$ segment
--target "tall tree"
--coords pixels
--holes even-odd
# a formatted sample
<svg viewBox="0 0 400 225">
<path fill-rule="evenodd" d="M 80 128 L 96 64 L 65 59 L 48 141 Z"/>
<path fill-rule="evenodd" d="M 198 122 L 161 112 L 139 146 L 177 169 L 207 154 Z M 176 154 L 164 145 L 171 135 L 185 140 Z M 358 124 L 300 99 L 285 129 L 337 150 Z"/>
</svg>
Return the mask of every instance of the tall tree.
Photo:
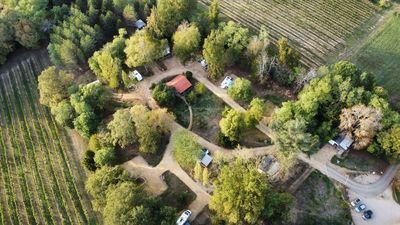
<svg viewBox="0 0 400 225">
<path fill-rule="evenodd" d="M 40 37 L 40 33 L 36 26 L 31 20 L 24 18 L 20 18 L 16 24 L 14 25 L 16 41 L 26 48 L 33 48 L 38 47 Z"/>
<path fill-rule="evenodd" d="M 212 30 L 217 28 L 219 23 L 219 10 L 220 0 L 213 0 L 209 7 L 208 12 L 209 29 Z"/>
<path fill-rule="evenodd" d="M 241 112 L 236 110 L 230 109 L 223 117 L 220 121 L 219 124 L 222 133 L 232 141 L 240 141 L 244 132 L 245 127 L 244 116 Z"/>
<path fill-rule="evenodd" d="M 252 86 L 250 81 L 244 78 L 238 78 L 234 80 L 233 84 L 228 90 L 228 95 L 234 99 L 235 100 L 250 101 L 250 100 L 253 95 Z"/>
<path fill-rule="evenodd" d="M 379 133 L 377 139 L 380 146 L 384 152 L 385 156 L 392 162 L 396 162 L 400 161 L 400 124 L 397 124 L 388 130 L 384 132 Z"/>
<path fill-rule="evenodd" d="M 293 48 L 289 47 L 288 42 L 289 41 L 285 38 L 280 38 L 277 43 L 278 47 L 279 62 L 284 65 L 288 66 L 289 68 L 293 68 L 299 65 L 300 56 L 299 53 L 294 50 Z"/>
<path fill-rule="evenodd" d="M 112 142 L 114 145 L 118 145 L 123 148 L 124 148 L 130 144 L 132 144 L 136 142 L 137 137 L 135 133 L 135 128 L 129 110 L 123 109 L 121 109 L 116 111 L 113 115 L 113 120 L 108 123 L 107 127 L 110 131 Z"/>
<path fill-rule="evenodd" d="M 173 37 L 173 47 L 174 55 L 175 55 L 183 62 L 184 62 L 189 59 L 190 56 L 199 48 L 199 44 L 201 39 L 201 35 L 198 28 L 193 24 L 189 25 L 189 23 L 185 22 L 178 27 L 178 28 Z"/>
<path fill-rule="evenodd" d="M 262 99 L 258 98 L 254 98 L 250 103 L 250 104 L 249 108 L 245 114 L 245 122 L 247 127 L 254 127 L 263 119 L 265 110 L 266 110 L 265 102 Z"/>
<path fill-rule="evenodd" d="M 126 43 L 126 47 L 124 51 L 126 54 L 126 65 L 130 67 L 148 66 L 156 60 L 162 57 L 165 51 L 165 47 L 168 41 L 164 39 L 162 40 L 158 40 L 151 36 L 151 35 L 147 29 L 142 29 L 144 30 L 137 31 L 132 37 L 128 39 Z"/>
<path fill-rule="evenodd" d="M 69 74 L 62 70 L 57 69 L 55 66 L 50 66 L 41 73 L 38 78 L 38 85 L 40 96 L 40 103 L 47 106 L 51 107 L 55 106 L 63 100 L 68 98 L 68 94 L 67 89 L 71 83 L 72 79 L 72 75 Z"/>
<path fill-rule="evenodd" d="M 343 109 L 340 118 L 340 125 L 339 127 L 343 133 L 344 132 L 354 138 L 353 148 L 358 150 L 366 148 L 372 141 L 375 136 L 377 131 L 381 129 L 382 126 L 380 122 L 382 118 L 382 114 L 373 107 L 368 107 L 364 105 L 356 105 L 351 108 L 347 109 Z"/>
<path fill-rule="evenodd" d="M 173 149 L 173 155 L 175 159 L 179 164 L 181 167 L 189 170 L 193 168 L 199 159 L 201 155 L 202 151 L 201 152 L 201 147 L 196 141 L 194 137 L 188 132 L 184 130 L 179 130 L 172 135 L 172 140 L 174 148 Z"/>
</svg>

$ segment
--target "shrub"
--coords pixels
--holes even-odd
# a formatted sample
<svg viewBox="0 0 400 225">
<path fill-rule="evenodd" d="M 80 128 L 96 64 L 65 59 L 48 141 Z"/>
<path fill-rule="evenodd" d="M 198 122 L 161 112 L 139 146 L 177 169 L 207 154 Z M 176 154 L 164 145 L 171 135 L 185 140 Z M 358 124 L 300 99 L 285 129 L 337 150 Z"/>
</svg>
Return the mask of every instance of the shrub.
<svg viewBox="0 0 400 225">
<path fill-rule="evenodd" d="M 82 163 L 85 168 L 90 171 L 95 171 L 97 168 L 94 159 L 95 153 L 93 151 L 89 150 L 87 150 L 82 160 Z"/>
<path fill-rule="evenodd" d="M 222 132 L 219 132 L 217 137 L 217 141 L 218 145 L 219 145 L 225 148 L 231 149 L 235 148 L 238 144 L 238 142 L 236 141 L 232 141 L 229 137 L 225 136 Z"/>
<path fill-rule="evenodd" d="M 194 104 L 196 102 L 197 98 L 197 96 L 195 92 L 193 91 L 191 91 L 186 97 L 187 102 L 190 104 Z"/>
<path fill-rule="evenodd" d="M 201 95 L 205 94 L 207 90 L 206 86 L 202 83 L 198 82 L 194 87 L 194 91 L 196 94 L 197 95 Z"/>
<path fill-rule="evenodd" d="M 193 73 L 191 71 L 187 71 L 186 70 L 185 75 L 188 80 L 191 80 L 193 77 Z"/>
<path fill-rule="evenodd" d="M 252 98 L 253 94 L 252 90 L 251 83 L 249 80 L 242 78 L 237 78 L 234 82 L 232 86 L 228 89 L 228 95 L 234 99 L 235 100 L 239 100 L 248 101 Z"/>
<path fill-rule="evenodd" d="M 107 148 L 103 148 L 97 151 L 94 157 L 94 161 L 95 161 L 97 167 L 108 166 L 113 166 L 116 164 L 117 160 L 116 156 L 115 151 L 114 149 L 110 147 L 105 147 Z"/>
<path fill-rule="evenodd" d="M 172 105 L 174 103 L 175 99 L 175 90 L 172 88 L 160 82 L 161 83 L 156 84 L 152 91 L 153 98 L 162 106 Z"/>
</svg>

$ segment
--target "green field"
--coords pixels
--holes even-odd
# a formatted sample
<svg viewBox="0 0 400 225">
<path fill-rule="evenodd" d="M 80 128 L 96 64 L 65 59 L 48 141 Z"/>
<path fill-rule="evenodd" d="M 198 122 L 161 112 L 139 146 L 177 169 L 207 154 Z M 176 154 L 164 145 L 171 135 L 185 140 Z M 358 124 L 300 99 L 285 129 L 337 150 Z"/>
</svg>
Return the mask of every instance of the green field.
<svg viewBox="0 0 400 225">
<path fill-rule="evenodd" d="M 385 24 L 382 30 L 369 40 L 356 55 L 352 57 L 351 61 L 352 61 L 360 66 L 365 70 L 373 73 L 376 75 L 378 84 L 384 86 L 389 91 L 391 102 L 398 104 L 400 100 L 400 16 L 392 15 Z"/>
<path fill-rule="evenodd" d="M 257 32 L 262 24 L 267 27 L 269 31 L 271 39 L 275 41 L 281 37 L 285 37 L 295 44 L 302 57 L 301 61 L 306 65 L 312 67 L 318 66 L 324 64 L 329 56 L 334 55 L 346 46 L 347 39 L 355 35 L 362 35 L 366 29 L 366 25 L 372 23 L 378 19 L 377 8 L 367 0 L 297 0 L 293 1 L 283 0 L 221 0 L 220 7 L 222 13 L 235 21 Z M 210 4 L 211 0 L 201 0 L 200 2 L 206 5 Z"/>
<path fill-rule="evenodd" d="M 89 198 L 84 189 L 85 174 L 73 150 L 70 139 L 65 130 L 57 126 L 48 109 L 39 104 L 36 75 L 49 63 L 46 56 L 31 57 L 18 63 L 6 72 L 0 74 L 0 168 L 0 224 L 27 225 L 44 224 L 48 225 L 57 224 L 73 225 L 80 224 L 96 224 L 96 216 L 93 212 Z"/>
</svg>

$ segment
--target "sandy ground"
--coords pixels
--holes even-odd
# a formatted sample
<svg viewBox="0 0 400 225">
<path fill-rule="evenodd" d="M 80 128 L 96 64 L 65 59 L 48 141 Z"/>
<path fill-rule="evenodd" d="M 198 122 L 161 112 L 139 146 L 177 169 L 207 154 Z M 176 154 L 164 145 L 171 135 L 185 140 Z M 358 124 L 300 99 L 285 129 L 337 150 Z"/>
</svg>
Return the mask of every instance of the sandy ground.
<svg viewBox="0 0 400 225">
<path fill-rule="evenodd" d="M 353 180 L 361 184 L 371 184 L 377 182 L 381 177 L 380 175 L 374 174 L 376 175 L 372 174 L 362 174 L 364 175 L 359 175 L 353 178 Z"/>
<path fill-rule="evenodd" d="M 365 222 L 362 218 L 362 213 L 357 213 L 353 210 L 351 210 L 353 221 L 355 225 L 400 225 L 400 205 L 393 200 L 391 187 L 388 187 L 383 194 L 373 197 L 366 197 L 357 195 L 350 190 L 348 194 L 350 199 L 352 200 L 356 198 L 360 198 L 365 205 L 366 203 L 367 209 L 373 210 L 373 218 Z"/>
</svg>

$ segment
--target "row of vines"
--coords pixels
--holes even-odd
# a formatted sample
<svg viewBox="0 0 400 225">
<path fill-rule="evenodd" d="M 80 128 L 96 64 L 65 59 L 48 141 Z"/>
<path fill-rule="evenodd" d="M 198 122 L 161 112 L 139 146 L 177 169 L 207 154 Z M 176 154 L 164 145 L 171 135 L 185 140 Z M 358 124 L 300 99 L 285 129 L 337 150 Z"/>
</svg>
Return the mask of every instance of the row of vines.
<svg viewBox="0 0 400 225">
<path fill-rule="evenodd" d="M 347 38 L 361 28 L 367 21 L 371 19 L 377 10 L 376 7 L 367 1 L 355 0 L 303 0 L 293 1 L 271 0 L 221 0 L 220 5 L 221 12 L 232 19 L 254 30 L 258 30 L 262 24 L 269 29 L 271 39 L 275 41 L 281 37 L 285 37 L 295 44 L 302 55 L 302 62 L 309 67 L 314 67 L 324 64 L 327 57 L 336 51 L 345 46 Z M 209 5 L 212 0 L 200 0 L 201 3 Z"/>
<path fill-rule="evenodd" d="M 46 57 L 31 57 L 4 73 L 0 74 L 0 168 L 0 208 L 0 224 L 19 224 L 24 225 L 51 224 L 95 224 L 96 220 L 88 196 L 84 190 L 84 173 L 68 141 L 70 141 L 65 130 L 57 126 L 48 109 L 39 104 L 36 75 L 48 64 Z"/>
</svg>

